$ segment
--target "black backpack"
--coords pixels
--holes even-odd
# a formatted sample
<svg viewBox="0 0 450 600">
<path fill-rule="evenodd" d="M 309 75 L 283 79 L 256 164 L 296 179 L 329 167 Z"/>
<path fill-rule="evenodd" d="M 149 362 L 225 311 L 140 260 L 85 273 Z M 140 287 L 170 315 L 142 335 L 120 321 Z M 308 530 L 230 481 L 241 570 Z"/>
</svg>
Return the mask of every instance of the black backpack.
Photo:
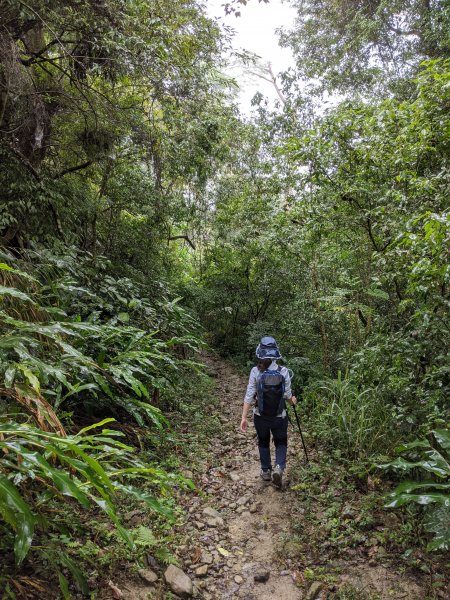
<svg viewBox="0 0 450 600">
<path fill-rule="evenodd" d="M 285 379 L 281 372 L 281 368 L 279 365 L 276 370 L 272 370 L 268 369 L 260 374 L 258 379 L 257 396 L 258 407 L 260 415 L 270 417 L 280 416 L 285 407 L 284 397 L 285 385 Z"/>
</svg>

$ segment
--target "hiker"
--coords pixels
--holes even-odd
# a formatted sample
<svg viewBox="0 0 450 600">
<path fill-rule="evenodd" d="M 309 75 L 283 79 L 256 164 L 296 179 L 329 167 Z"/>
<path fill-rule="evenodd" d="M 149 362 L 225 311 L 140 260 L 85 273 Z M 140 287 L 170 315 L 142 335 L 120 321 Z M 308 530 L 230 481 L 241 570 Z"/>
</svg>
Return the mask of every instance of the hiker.
<svg viewBox="0 0 450 600">
<path fill-rule="evenodd" d="M 277 365 L 276 360 L 282 358 L 275 339 L 267 336 L 262 338 L 256 349 L 257 365 L 251 369 L 247 390 L 245 395 L 240 426 L 241 431 L 245 433 L 248 425 L 247 416 L 251 404 L 257 398 L 253 409 L 254 423 L 258 438 L 258 443 L 261 466 L 261 476 L 264 481 L 272 481 L 276 486 L 281 488 L 283 472 L 286 465 L 288 420 L 285 405 L 285 399 L 293 405 L 297 403 L 296 397 L 292 395 L 290 374 L 286 367 Z M 272 475 L 272 470 L 270 446 L 270 436 L 271 432 L 275 446 L 275 466 Z"/>
</svg>

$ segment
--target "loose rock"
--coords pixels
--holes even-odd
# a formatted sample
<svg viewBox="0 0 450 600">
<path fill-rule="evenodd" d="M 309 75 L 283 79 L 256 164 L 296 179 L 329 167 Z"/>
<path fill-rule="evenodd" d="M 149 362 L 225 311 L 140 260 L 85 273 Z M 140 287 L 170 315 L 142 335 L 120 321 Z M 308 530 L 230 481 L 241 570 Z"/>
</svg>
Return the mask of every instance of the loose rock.
<svg viewBox="0 0 450 600">
<path fill-rule="evenodd" d="M 209 565 L 213 563 L 213 557 L 211 553 L 207 552 L 202 552 L 201 558 L 200 562 L 204 564 L 208 564 Z"/>
<path fill-rule="evenodd" d="M 158 580 L 158 576 L 155 572 L 150 569 L 140 569 L 138 572 L 139 575 L 144 582 L 150 585 L 154 583 Z"/>
<path fill-rule="evenodd" d="M 222 528 L 224 527 L 224 522 L 222 518 L 221 517 L 217 517 L 213 518 L 214 517 L 210 517 L 206 519 L 206 523 L 209 527 Z"/>
<path fill-rule="evenodd" d="M 217 518 L 221 518 L 221 516 L 219 512 L 213 508 L 209 507 L 207 507 L 203 509 L 203 514 L 208 517 Z"/>
<path fill-rule="evenodd" d="M 256 582 L 260 582 L 264 583 L 267 582 L 270 576 L 270 572 L 267 570 L 260 570 L 255 573 L 254 577 L 254 581 Z"/>
<path fill-rule="evenodd" d="M 182 598 L 188 598 L 192 596 L 193 592 L 193 585 L 191 579 L 179 568 L 174 565 L 169 565 L 164 574 L 164 577 L 167 584 L 174 593 L 178 595 Z"/>
<path fill-rule="evenodd" d="M 198 577 L 203 577 L 207 575 L 208 571 L 208 565 L 202 565 L 195 570 L 195 575 Z"/>
<path fill-rule="evenodd" d="M 306 595 L 305 600 L 316 600 L 317 597 L 320 592 L 323 588 L 324 586 L 323 582 L 313 582 L 310 587 Z"/>
</svg>

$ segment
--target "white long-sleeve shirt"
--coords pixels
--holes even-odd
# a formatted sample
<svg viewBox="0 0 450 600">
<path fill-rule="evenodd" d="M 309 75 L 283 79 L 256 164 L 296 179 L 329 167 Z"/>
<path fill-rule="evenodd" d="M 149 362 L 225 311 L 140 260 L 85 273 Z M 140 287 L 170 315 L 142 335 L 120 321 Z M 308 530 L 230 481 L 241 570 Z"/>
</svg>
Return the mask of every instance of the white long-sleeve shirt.
<svg viewBox="0 0 450 600">
<path fill-rule="evenodd" d="M 256 366 L 250 370 L 249 380 L 244 400 L 245 403 L 250 405 L 253 401 L 257 392 L 258 386 L 258 379 L 261 372 Z M 281 365 L 281 373 L 284 377 L 285 381 L 284 397 L 286 400 L 290 400 L 292 396 L 291 385 L 291 381 L 288 369 Z M 276 361 L 273 361 L 268 369 L 273 370 L 277 370 L 278 368 Z M 253 414 L 260 415 L 257 403 L 253 410 Z M 284 410 L 280 417 L 286 417 L 286 411 Z"/>
</svg>

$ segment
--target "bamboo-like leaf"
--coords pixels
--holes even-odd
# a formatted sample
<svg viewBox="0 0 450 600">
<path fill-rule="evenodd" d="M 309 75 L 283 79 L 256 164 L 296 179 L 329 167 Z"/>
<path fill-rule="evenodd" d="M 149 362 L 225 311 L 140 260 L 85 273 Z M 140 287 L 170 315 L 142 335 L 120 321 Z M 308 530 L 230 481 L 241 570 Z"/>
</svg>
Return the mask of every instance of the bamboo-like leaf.
<svg viewBox="0 0 450 600">
<path fill-rule="evenodd" d="M 63 573 L 59 572 L 58 574 L 59 586 L 63 599 L 64 600 L 69 600 L 71 599 L 71 595 L 69 591 L 69 585 L 67 580 Z"/>
<path fill-rule="evenodd" d="M 81 593 L 87 596 L 89 595 L 89 586 L 86 578 L 82 572 L 79 568 L 74 562 L 65 552 L 60 552 L 59 558 L 61 562 L 71 573 L 75 580 L 78 585 L 79 589 Z"/>
<path fill-rule="evenodd" d="M 80 436 L 84 434 L 93 429 L 101 427 L 107 423 L 115 422 L 117 420 L 109 416 L 109 418 L 106 418 L 99 422 L 95 423 L 80 430 L 79 432 L 75 435 Z"/>
<path fill-rule="evenodd" d="M 174 514 L 172 510 L 166 506 L 165 506 L 154 497 L 132 486 L 116 482 L 117 489 L 121 490 L 143 502 L 148 506 L 155 512 L 163 515 L 167 518 L 170 519 L 174 518 Z"/>
<path fill-rule="evenodd" d="M 131 550 L 135 550 L 135 545 L 131 535 L 122 525 L 115 511 L 112 503 L 106 494 L 102 493 L 103 499 L 92 497 L 93 501 L 104 511 L 115 525 L 119 534 L 122 538 L 128 545 Z"/>
<path fill-rule="evenodd" d="M 10 272 L 20 276 L 33 282 L 38 282 L 38 280 L 30 275 L 31 274 L 13 268 L 5 263 L 0 263 L 0 270 L 2 270 Z"/>
<path fill-rule="evenodd" d="M 0 297 L 5 295 L 25 301 L 32 303 L 30 304 L 35 304 L 35 302 L 26 294 L 14 288 L 2 286 L 0 284 Z"/>
<path fill-rule="evenodd" d="M 23 374 L 31 386 L 38 395 L 40 392 L 40 384 L 39 380 L 36 376 L 27 366 L 22 364 L 18 364 L 17 367 Z"/>
<path fill-rule="evenodd" d="M 9 511 L 9 514 L 14 514 L 15 518 L 14 527 L 16 531 L 16 536 L 14 548 L 17 566 L 21 564 L 29 551 L 33 538 L 35 522 L 35 518 L 27 503 L 25 502 L 17 489 L 4 475 L 0 474 L 0 505 L 5 505 Z"/>
</svg>

